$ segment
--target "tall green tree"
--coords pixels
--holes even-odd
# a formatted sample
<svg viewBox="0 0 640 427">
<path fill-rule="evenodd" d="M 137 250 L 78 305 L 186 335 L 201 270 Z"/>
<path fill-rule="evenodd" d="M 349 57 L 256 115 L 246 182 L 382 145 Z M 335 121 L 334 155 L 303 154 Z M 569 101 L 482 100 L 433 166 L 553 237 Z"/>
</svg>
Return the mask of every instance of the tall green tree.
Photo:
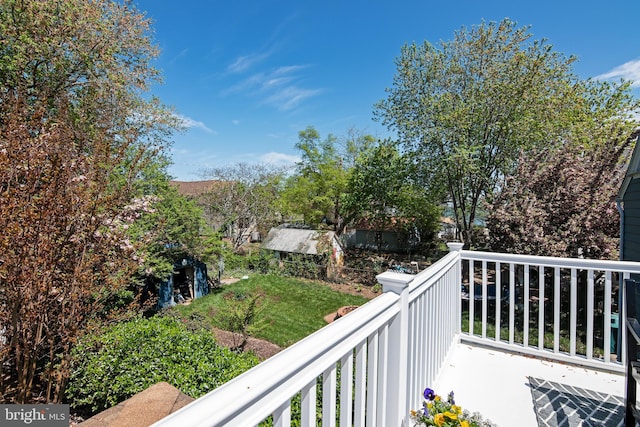
<svg viewBox="0 0 640 427">
<path fill-rule="evenodd" d="M 506 19 L 498 23 L 490 22 L 459 30 L 451 41 L 443 42 L 437 47 L 429 43 L 405 45 L 396 61 L 397 69 L 392 88 L 388 89 L 388 97 L 377 104 L 375 114 L 382 123 L 397 131 L 404 148 L 419 158 L 423 168 L 436 171 L 436 183 L 444 183 L 466 246 L 471 244 L 471 233 L 480 202 L 499 187 L 504 177 L 515 169 L 519 154 L 542 144 L 554 144 L 562 142 L 576 107 L 584 101 L 571 69 L 574 58 L 557 53 L 545 40 L 533 40 L 527 28 Z"/>
<path fill-rule="evenodd" d="M 304 222 L 310 224 L 318 224 L 323 220 L 333 222 L 335 231 L 340 231 L 344 222 L 342 203 L 342 197 L 346 189 L 348 174 L 339 145 L 338 140 L 335 136 L 329 135 L 326 139 L 322 140 L 317 130 L 311 127 L 299 132 L 299 140 L 295 147 L 301 152 L 301 160 L 298 164 L 297 170 L 286 182 L 283 190 L 282 199 L 284 211 L 293 214 L 301 214 L 304 218 Z"/>
<path fill-rule="evenodd" d="M 128 2 L 70 0 L 48 1 L 0 0 L 0 226 L 3 231 L 0 240 L 0 319 L 2 342 L 0 349 L 0 395 L 3 402 L 61 401 L 69 372 L 69 353 L 75 341 L 104 308 L 110 295 L 128 286 L 140 261 L 135 259 L 137 242 L 131 240 L 126 230 L 149 208 L 148 200 L 139 196 L 136 183 L 145 169 L 166 146 L 166 139 L 177 122 L 171 112 L 147 94 L 148 86 L 158 79 L 158 73 L 150 64 L 158 52 L 151 40 L 149 22 Z"/>
<path fill-rule="evenodd" d="M 140 199 L 148 201 L 148 207 L 127 230 L 132 241 L 138 242 L 137 253 L 140 262 L 139 273 L 140 278 L 156 278 L 164 281 L 173 273 L 175 263 L 185 257 L 191 257 L 205 261 L 212 261 L 207 258 L 207 245 L 219 240 L 205 222 L 203 210 L 195 200 L 187 198 L 179 193 L 176 187 L 170 184 L 170 178 L 166 170 L 168 160 L 159 156 L 155 162 L 148 165 L 140 174 L 140 179 L 136 181 L 136 190 Z"/>
<path fill-rule="evenodd" d="M 350 218 L 362 219 L 381 230 L 391 229 L 411 235 L 416 233 L 423 244 L 430 243 L 439 225 L 443 195 L 438 193 L 438 188 L 429 188 L 420 184 L 421 180 L 416 180 L 416 175 L 413 170 L 413 163 L 410 158 L 401 154 L 393 142 L 383 141 L 360 154 L 350 174 L 347 189 L 344 198 L 344 208 Z"/>
<path fill-rule="evenodd" d="M 314 225 L 324 222 L 332 224 L 335 231 L 342 232 L 344 227 L 352 218 L 344 208 L 343 204 L 349 176 L 355 165 L 360 154 L 375 145 L 377 141 L 373 136 L 354 129 L 349 129 L 344 137 L 338 137 L 330 134 L 323 140 L 317 130 L 311 126 L 299 132 L 299 140 L 295 147 L 301 153 L 301 159 L 295 171 L 286 181 L 279 202 L 283 213 L 291 217 L 302 217 L 305 223 Z"/>
</svg>

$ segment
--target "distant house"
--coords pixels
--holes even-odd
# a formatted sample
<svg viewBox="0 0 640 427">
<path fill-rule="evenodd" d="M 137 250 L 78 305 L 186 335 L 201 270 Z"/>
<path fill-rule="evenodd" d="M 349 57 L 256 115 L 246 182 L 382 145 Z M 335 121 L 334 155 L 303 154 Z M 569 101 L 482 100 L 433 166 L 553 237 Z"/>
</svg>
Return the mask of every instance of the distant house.
<svg viewBox="0 0 640 427">
<path fill-rule="evenodd" d="M 624 179 L 618 194 L 617 200 L 620 216 L 620 260 L 640 261 L 640 148 L 637 143 L 640 135 L 640 131 L 637 131 L 634 136 L 636 140 L 636 144 Z"/>
<path fill-rule="evenodd" d="M 234 246 L 239 246 L 248 242 L 257 242 L 261 239 L 256 218 L 250 212 L 236 211 L 229 206 L 234 206 L 234 197 L 238 197 L 236 192 L 239 183 L 235 181 L 211 180 L 204 180 L 200 181 L 171 181 L 170 184 L 176 188 L 181 195 L 195 200 L 203 210 L 208 225 L 215 229 L 223 232 L 223 236 L 233 242 Z M 219 205 L 228 207 L 219 211 Z"/>
<path fill-rule="evenodd" d="M 458 231 L 455 219 L 451 217 L 443 216 L 440 219 L 440 230 L 438 233 L 438 238 L 447 241 L 455 241 L 458 237 Z"/>
<path fill-rule="evenodd" d="M 170 181 L 170 185 L 174 186 L 178 191 L 181 195 L 189 197 L 196 197 L 200 195 L 208 193 L 224 185 L 224 181 L 214 180 L 202 180 L 200 181 Z"/>
<path fill-rule="evenodd" d="M 185 257 L 174 264 L 174 270 L 171 276 L 159 285 L 158 298 L 158 308 L 163 308 L 172 306 L 178 303 L 195 299 L 208 294 L 209 290 L 207 270 L 206 264 L 190 257 Z"/>
<path fill-rule="evenodd" d="M 359 249 L 372 251 L 389 252 L 409 252 L 415 249 L 420 241 L 418 232 L 410 227 L 406 227 L 405 221 L 398 219 L 392 219 L 390 224 L 381 225 L 362 219 L 355 224 L 346 228 L 341 237 L 347 249 Z"/>
<path fill-rule="evenodd" d="M 319 267 L 326 268 L 326 275 L 330 278 L 339 271 L 340 267 L 342 267 L 344 258 L 343 249 L 336 235 L 333 231 L 327 231 L 304 228 L 297 228 L 286 224 L 271 229 L 261 245 L 262 249 L 273 251 L 277 259 L 282 262 L 286 261 L 293 254 L 298 254 L 316 260 Z"/>
</svg>

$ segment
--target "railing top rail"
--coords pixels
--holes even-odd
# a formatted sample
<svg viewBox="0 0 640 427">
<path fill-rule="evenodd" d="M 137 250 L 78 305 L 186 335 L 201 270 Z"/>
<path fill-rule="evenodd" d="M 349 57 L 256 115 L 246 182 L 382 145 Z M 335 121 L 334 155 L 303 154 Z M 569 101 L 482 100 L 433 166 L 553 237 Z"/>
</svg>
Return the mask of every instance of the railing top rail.
<svg viewBox="0 0 640 427">
<path fill-rule="evenodd" d="M 212 424 L 212 413 L 219 420 L 231 418 L 249 408 L 288 381 L 303 372 L 308 376 L 313 374 L 307 369 L 328 353 L 334 352 L 336 348 L 343 347 L 344 342 L 350 342 L 359 338 L 364 339 L 375 331 L 397 313 L 398 308 L 396 304 L 398 296 L 391 293 L 384 293 L 335 322 L 319 330 L 209 393 L 158 422 L 153 426 L 203 426 Z"/>
<path fill-rule="evenodd" d="M 640 262 L 609 260 L 600 260 L 573 258 L 566 258 L 526 255 L 498 253 L 463 250 L 461 254 L 462 259 L 471 260 L 533 265 L 541 265 L 547 267 L 558 267 L 584 269 L 603 270 L 634 273 L 640 274 Z"/>
<path fill-rule="evenodd" d="M 410 289 L 410 293 L 409 300 L 411 301 L 419 296 L 424 291 L 423 287 L 428 287 L 432 285 L 449 271 L 458 261 L 460 256 L 460 252 L 451 252 L 415 276 L 413 280 L 409 283 Z"/>
</svg>

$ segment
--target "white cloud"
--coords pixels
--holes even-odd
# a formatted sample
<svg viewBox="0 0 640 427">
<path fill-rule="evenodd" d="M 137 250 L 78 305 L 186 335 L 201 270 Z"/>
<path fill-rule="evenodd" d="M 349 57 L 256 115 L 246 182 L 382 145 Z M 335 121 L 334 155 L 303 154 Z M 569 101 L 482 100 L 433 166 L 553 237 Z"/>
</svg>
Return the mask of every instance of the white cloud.
<svg viewBox="0 0 640 427">
<path fill-rule="evenodd" d="M 179 53 L 169 60 L 169 63 L 173 65 L 175 63 L 184 57 L 188 54 L 189 50 L 188 48 L 184 48 L 186 49 L 182 49 Z"/>
<path fill-rule="evenodd" d="M 230 122 L 234 125 L 238 125 L 240 124 L 240 120 L 236 119 L 235 119 Z"/>
<path fill-rule="evenodd" d="M 273 152 L 269 152 L 264 154 L 260 156 L 260 161 L 269 164 L 277 166 L 291 166 L 301 161 L 300 157 L 295 155 L 290 155 L 282 153 Z"/>
<path fill-rule="evenodd" d="M 288 87 L 281 88 L 276 92 L 266 98 L 267 103 L 275 105 L 279 110 L 283 110 L 285 111 L 290 110 L 298 106 L 301 102 L 322 92 L 322 89 L 306 89 L 293 86 L 286 86 Z"/>
<path fill-rule="evenodd" d="M 287 111 L 296 108 L 303 101 L 319 94 L 324 90 L 316 88 L 307 88 L 301 87 L 298 83 L 302 78 L 300 71 L 309 67 L 306 65 L 293 65 L 279 67 L 267 72 L 260 72 L 252 75 L 231 87 L 222 94 L 226 95 L 230 93 L 245 93 L 250 96 L 262 97 L 264 103 L 275 106 L 279 110 Z"/>
<path fill-rule="evenodd" d="M 632 87 L 636 88 L 640 87 L 640 59 L 636 59 L 625 63 L 612 69 L 612 70 L 608 72 L 595 77 L 597 79 L 605 80 L 609 79 L 620 78 L 627 80 L 632 81 Z"/>
<path fill-rule="evenodd" d="M 255 64 L 260 62 L 266 59 L 270 56 L 270 51 L 265 53 L 257 53 L 239 57 L 231 64 L 227 67 L 227 71 L 231 73 L 240 73 L 245 71 L 250 68 Z"/>
<path fill-rule="evenodd" d="M 217 132 L 211 129 L 204 123 L 182 115 L 178 114 L 176 116 L 180 121 L 183 126 L 187 128 L 196 128 L 204 131 L 211 134 L 217 134 Z"/>
</svg>

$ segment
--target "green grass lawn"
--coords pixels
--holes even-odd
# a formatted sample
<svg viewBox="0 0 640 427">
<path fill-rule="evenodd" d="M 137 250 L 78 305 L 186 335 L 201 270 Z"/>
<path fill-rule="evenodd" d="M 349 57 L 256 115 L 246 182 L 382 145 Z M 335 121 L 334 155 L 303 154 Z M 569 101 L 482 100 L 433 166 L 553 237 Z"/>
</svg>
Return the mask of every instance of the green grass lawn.
<svg viewBox="0 0 640 427">
<path fill-rule="evenodd" d="M 366 298 L 334 291 L 330 287 L 315 282 L 273 275 L 254 275 L 248 279 L 213 290 L 211 294 L 195 300 L 189 305 L 180 305 L 175 307 L 182 317 L 187 318 L 195 314 L 202 316 L 212 326 L 219 327 L 214 315 L 224 303 L 223 295 L 231 290 L 238 296 L 257 291 L 264 294 L 264 309 L 261 314 L 261 319 L 266 326 L 252 336 L 266 340 L 286 348 L 326 325 L 324 317 L 343 306 L 352 305 L 362 305 L 368 301 Z"/>
</svg>

